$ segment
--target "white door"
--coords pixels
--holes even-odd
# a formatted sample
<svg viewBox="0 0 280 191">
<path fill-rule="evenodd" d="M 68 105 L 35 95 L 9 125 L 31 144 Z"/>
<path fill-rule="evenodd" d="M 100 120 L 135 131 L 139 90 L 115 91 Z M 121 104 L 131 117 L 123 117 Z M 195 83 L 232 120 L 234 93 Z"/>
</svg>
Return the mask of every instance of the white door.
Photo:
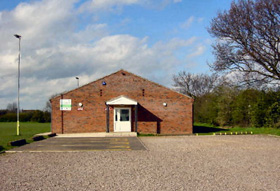
<svg viewBox="0 0 280 191">
<path fill-rule="evenodd" d="M 131 132 L 131 108 L 115 108 L 114 111 L 114 132 Z"/>
</svg>

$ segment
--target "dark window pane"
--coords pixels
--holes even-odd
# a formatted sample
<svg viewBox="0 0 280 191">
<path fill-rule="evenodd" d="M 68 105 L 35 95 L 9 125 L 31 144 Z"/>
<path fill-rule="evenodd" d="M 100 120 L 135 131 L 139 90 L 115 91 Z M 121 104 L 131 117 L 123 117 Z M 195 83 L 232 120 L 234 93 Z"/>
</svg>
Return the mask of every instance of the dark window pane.
<svg viewBox="0 0 280 191">
<path fill-rule="evenodd" d="M 121 109 L 120 120 L 121 121 L 129 121 L 129 110 L 127 109 Z"/>
</svg>

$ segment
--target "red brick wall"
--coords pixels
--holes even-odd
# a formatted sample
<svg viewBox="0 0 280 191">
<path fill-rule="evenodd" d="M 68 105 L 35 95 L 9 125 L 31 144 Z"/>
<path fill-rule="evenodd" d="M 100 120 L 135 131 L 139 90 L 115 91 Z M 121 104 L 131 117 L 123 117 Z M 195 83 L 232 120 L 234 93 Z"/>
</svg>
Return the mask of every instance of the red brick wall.
<svg viewBox="0 0 280 191">
<path fill-rule="evenodd" d="M 191 134 L 193 126 L 192 110 L 193 100 L 188 97 L 178 93 L 128 72 L 122 70 L 115 73 L 61 95 L 52 99 L 52 132 L 57 133 L 99 132 L 106 132 L 106 106 L 105 102 L 121 95 L 123 95 L 138 102 L 138 132 L 147 133 L 174 134 Z M 60 99 L 72 99 L 72 111 L 60 111 Z M 109 113 L 110 129 L 111 133 L 114 130 L 113 125 L 113 120 L 114 110 L 112 106 Z M 131 106 L 132 124 L 132 132 L 135 128 L 134 119 L 134 106 Z M 83 103 L 83 110 L 78 112 L 78 103 Z M 163 103 L 167 103 L 167 107 L 163 107 Z M 101 85 L 104 80 L 106 85 Z M 143 89 L 145 90 L 144 95 L 143 94 Z M 100 90 L 102 90 L 102 94 L 101 96 Z"/>
</svg>

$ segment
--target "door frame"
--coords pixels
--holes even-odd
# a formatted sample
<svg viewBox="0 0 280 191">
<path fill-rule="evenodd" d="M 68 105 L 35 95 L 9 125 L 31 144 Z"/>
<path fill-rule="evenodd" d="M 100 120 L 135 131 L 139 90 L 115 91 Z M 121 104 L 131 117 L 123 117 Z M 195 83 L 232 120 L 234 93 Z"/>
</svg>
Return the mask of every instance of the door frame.
<svg viewBox="0 0 280 191">
<path fill-rule="evenodd" d="M 131 111 L 131 107 L 114 107 L 113 123 L 114 125 L 114 132 L 133 132 L 131 131 L 132 129 L 132 120 Z M 129 120 L 130 130 L 128 131 L 116 131 L 116 120 L 115 122 L 116 109 L 128 109 L 129 111 Z"/>
</svg>

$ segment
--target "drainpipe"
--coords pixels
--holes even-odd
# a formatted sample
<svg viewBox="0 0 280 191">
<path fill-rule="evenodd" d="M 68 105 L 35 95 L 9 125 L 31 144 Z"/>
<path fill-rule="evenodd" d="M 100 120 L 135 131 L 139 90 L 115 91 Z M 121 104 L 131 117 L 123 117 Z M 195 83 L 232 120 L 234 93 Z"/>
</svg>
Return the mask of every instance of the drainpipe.
<svg viewBox="0 0 280 191">
<path fill-rule="evenodd" d="M 106 132 L 109 133 L 109 105 L 106 104 Z"/>
<path fill-rule="evenodd" d="M 135 105 L 135 131 L 137 134 L 138 124 L 138 105 Z"/>
<path fill-rule="evenodd" d="M 64 133 L 63 120 L 63 110 L 61 110 L 61 131 L 63 135 Z M 63 99 L 63 94 L 61 94 L 61 99 Z"/>
</svg>

